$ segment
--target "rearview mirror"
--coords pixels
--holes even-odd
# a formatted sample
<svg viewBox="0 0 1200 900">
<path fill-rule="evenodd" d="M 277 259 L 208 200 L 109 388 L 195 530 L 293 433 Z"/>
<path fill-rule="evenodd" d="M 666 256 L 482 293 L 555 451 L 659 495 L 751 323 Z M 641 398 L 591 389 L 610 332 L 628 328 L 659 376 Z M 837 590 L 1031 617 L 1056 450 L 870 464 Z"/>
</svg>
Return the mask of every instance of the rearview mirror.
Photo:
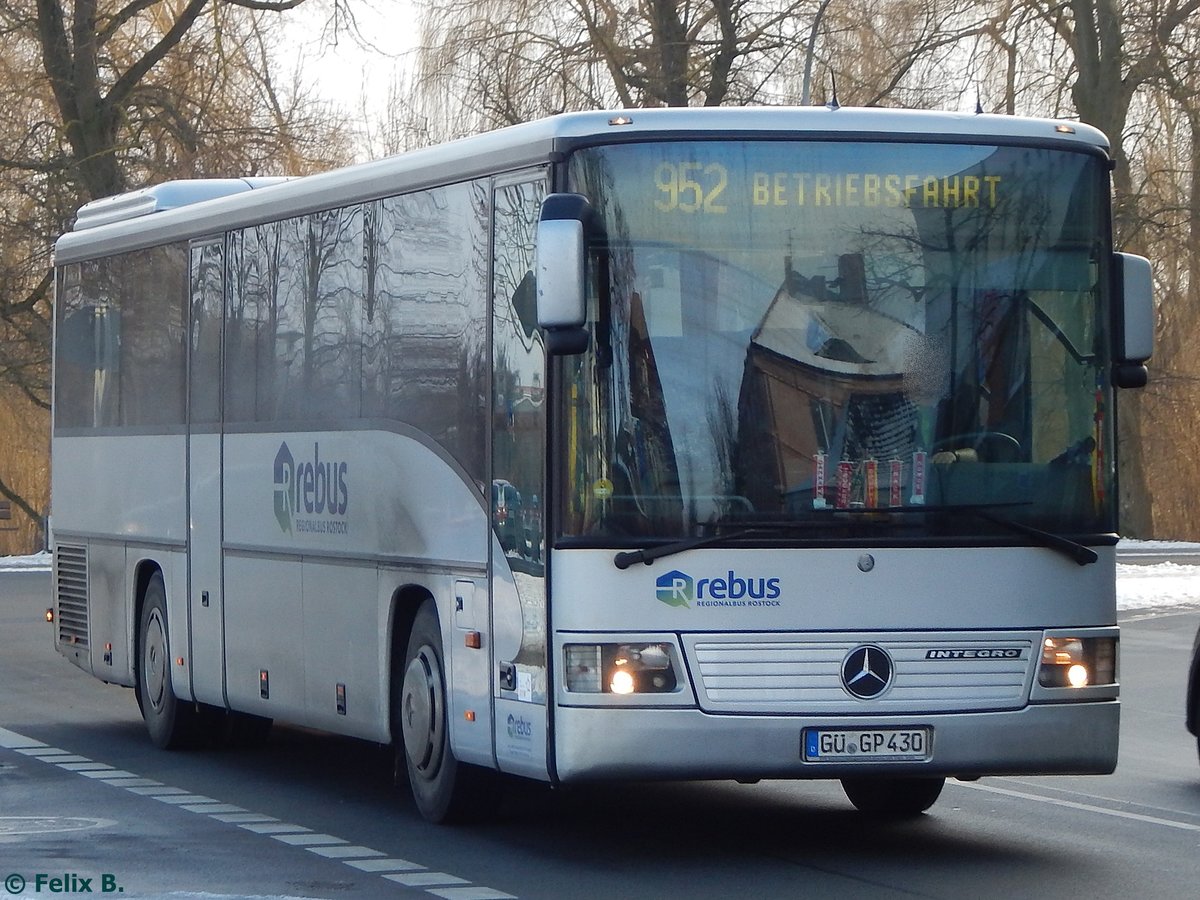
<svg viewBox="0 0 1200 900">
<path fill-rule="evenodd" d="M 590 215 L 590 205 L 585 197 L 575 194 L 550 194 L 543 201 L 537 232 L 536 260 L 538 325 L 545 333 L 547 351 L 553 354 L 581 353 L 588 347 L 588 335 L 586 329 L 586 244 L 585 223 Z"/>
<path fill-rule="evenodd" d="M 1120 295 L 1117 299 L 1117 328 L 1114 367 L 1114 385 L 1123 388 L 1136 388 L 1145 386 L 1148 375 L 1145 363 L 1152 356 L 1154 331 L 1154 308 L 1151 264 L 1147 258 L 1131 254 L 1114 253 L 1116 284 Z"/>
</svg>

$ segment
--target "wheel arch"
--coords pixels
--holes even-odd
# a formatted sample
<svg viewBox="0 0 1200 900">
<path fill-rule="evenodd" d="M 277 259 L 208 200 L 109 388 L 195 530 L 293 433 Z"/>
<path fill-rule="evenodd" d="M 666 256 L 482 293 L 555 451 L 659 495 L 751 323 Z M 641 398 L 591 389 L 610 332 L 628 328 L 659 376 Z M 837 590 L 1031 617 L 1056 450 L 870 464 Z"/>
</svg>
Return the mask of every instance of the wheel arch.
<svg viewBox="0 0 1200 900">
<path fill-rule="evenodd" d="M 158 574 L 163 579 L 165 591 L 167 587 L 166 575 L 160 563 L 153 559 L 147 558 L 139 561 L 134 568 L 132 590 L 132 621 L 130 655 L 132 673 L 134 677 L 135 687 L 140 676 L 141 661 L 138 652 L 140 638 L 141 618 L 147 589 L 154 575 Z"/>
<path fill-rule="evenodd" d="M 384 670 L 387 674 L 387 694 L 384 700 L 384 710 L 390 710 L 392 701 L 391 693 L 402 678 L 408 643 L 417 614 L 425 601 L 433 599 L 433 594 L 426 586 L 418 584 L 407 584 L 399 587 L 393 592 L 391 600 L 389 638 L 387 649 L 388 656 Z M 394 724 L 388 715 L 388 731 L 393 743 L 397 743 L 399 738 L 394 732 Z"/>
</svg>

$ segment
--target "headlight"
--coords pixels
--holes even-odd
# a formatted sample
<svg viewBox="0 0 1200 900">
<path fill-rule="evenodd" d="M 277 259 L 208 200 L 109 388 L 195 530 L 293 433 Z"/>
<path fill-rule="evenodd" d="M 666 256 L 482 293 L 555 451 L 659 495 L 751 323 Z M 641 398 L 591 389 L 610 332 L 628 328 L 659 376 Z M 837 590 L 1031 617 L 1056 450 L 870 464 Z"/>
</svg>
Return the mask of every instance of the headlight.
<svg viewBox="0 0 1200 900">
<path fill-rule="evenodd" d="M 1044 687 L 1065 688 L 1080 688 L 1090 686 L 1116 684 L 1117 637 L 1062 637 L 1056 636 L 1044 638 L 1038 682 Z"/>
<path fill-rule="evenodd" d="M 671 645 L 656 643 L 638 643 L 634 644 L 568 644 L 564 646 L 565 680 L 566 690 L 573 693 L 609 693 L 617 695 L 667 693 L 676 691 L 678 684 Z"/>
</svg>

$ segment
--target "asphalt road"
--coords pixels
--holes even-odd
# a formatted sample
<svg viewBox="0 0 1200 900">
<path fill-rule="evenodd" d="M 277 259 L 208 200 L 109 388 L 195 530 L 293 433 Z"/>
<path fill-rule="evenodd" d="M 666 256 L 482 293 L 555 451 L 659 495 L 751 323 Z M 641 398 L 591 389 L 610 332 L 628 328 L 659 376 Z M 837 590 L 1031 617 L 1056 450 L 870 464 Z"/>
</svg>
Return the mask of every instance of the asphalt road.
<svg viewBox="0 0 1200 900">
<path fill-rule="evenodd" d="M 973 784 L 950 783 L 932 812 L 911 822 L 877 822 L 853 812 L 836 783 L 617 785 L 559 792 L 523 783 L 509 789 L 490 823 L 466 828 L 438 828 L 422 822 L 403 790 L 390 787 L 390 757 L 378 746 L 295 728 L 276 728 L 267 747 L 258 750 L 164 753 L 149 745 L 131 691 L 98 683 L 56 655 L 42 614 L 48 602 L 48 576 L 0 574 L 0 875 L 8 895 L 28 897 L 110 893 L 127 897 L 283 897 L 332 898 L 441 897 L 451 900 L 542 898 L 786 897 L 899 898 L 1086 897 L 1193 898 L 1200 895 L 1200 768 L 1195 741 L 1182 727 L 1185 667 L 1200 609 L 1128 615 L 1122 625 L 1122 752 L 1116 775 L 1084 778 L 989 778 Z"/>
</svg>

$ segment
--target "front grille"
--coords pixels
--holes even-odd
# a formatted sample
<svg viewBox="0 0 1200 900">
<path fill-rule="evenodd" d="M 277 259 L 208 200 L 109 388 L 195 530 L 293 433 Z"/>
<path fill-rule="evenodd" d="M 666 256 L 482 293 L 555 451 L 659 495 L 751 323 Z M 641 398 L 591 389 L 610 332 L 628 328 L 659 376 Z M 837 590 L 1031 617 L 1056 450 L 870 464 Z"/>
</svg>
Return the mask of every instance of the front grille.
<svg viewBox="0 0 1200 900">
<path fill-rule="evenodd" d="M 975 633 L 951 634 L 868 634 L 684 636 L 685 649 L 694 674 L 701 708 L 711 712 L 810 714 L 904 714 L 943 711 L 982 711 L 1020 708 L 1025 704 L 1034 672 L 1032 649 L 1041 635 L 1025 632 L 1003 636 Z M 864 700 L 852 696 L 843 685 L 841 667 L 852 648 L 869 643 L 887 650 L 895 665 L 891 686 L 876 699 Z"/>
<path fill-rule="evenodd" d="M 86 547 L 60 544 L 56 546 L 55 567 L 55 578 L 57 638 L 59 643 L 86 648 L 88 644 L 88 559 Z"/>
</svg>

